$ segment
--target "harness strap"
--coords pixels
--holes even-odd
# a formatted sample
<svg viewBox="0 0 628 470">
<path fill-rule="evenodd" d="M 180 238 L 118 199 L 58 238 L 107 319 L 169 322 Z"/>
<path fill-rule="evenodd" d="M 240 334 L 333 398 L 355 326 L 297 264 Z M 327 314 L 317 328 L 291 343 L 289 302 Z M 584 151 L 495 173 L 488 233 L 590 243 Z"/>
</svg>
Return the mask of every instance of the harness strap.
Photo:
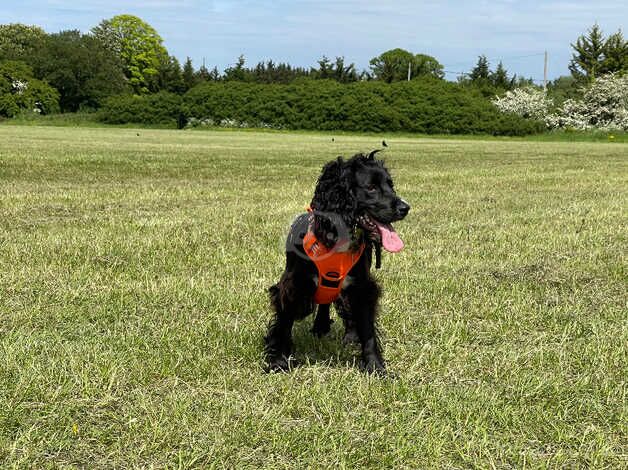
<svg viewBox="0 0 628 470">
<path fill-rule="evenodd" d="M 316 265 L 318 272 L 318 284 L 317 289 L 314 295 L 314 302 L 318 304 L 329 304 L 336 300 L 339 296 L 341 291 L 343 282 L 349 272 L 358 261 L 363 253 L 365 246 L 364 242 L 360 245 L 357 251 L 353 251 L 349 248 L 350 240 L 341 240 L 335 246 L 330 249 L 318 240 L 310 228 L 303 239 L 303 247 L 305 252 L 308 256 Z"/>
</svg>

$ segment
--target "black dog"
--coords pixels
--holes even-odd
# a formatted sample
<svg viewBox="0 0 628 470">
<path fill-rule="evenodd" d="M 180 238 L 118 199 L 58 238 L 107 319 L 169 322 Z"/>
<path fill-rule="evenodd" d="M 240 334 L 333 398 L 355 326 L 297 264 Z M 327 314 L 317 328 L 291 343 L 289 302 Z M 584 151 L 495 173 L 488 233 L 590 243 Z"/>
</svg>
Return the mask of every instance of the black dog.
<svg viewBox="0 0 628 470">
<path fill-rule="evenodd" d="M 411 207 L 396 195 L 391 177 L 382 161 L 375 159 L 375 151 L 368 155 L 358 154 L 346 161 L 339 157 L 325 165 L 316 187 L 309 214 L 300 215 L 292 225 L 286 243 L 286 267 L 280 281 L 269 289 L 271 300 L 275 315 L 269 326 L 265 341 L 265 352 L 268 365 L 267 371 L 289 371 L 293 351 L 292 328 L 294 321 L 304 318 L 313 312 L 315 304 L 320 304 L 312 331 L 320 337 L 330 331 L 329 303 L 333 302 L 345 325 L 345 341 L 359 341 L 361 345 L 363 365 L 368 372 L 386 372 L 376 328 L 376 318 L 380 288 L 370 275 L 373 253 L 375 249 L 377 268 L 380 263 L 381 248 L 394 252 L 401 250 L 403 244 L 389 223 L 405 218 Z M 326 257 L 337 252 L 343 257 L 344 267 L 329 269 Z"/>
</svg>

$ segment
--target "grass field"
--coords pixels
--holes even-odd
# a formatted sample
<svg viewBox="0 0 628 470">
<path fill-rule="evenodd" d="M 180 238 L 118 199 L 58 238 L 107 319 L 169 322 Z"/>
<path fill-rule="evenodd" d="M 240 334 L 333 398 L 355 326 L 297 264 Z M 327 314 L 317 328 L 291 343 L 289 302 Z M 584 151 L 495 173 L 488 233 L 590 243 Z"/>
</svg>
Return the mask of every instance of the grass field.
<svg viewBox="0 0 628 470">
<path fill-rule="evenodd" d="M 432 136 L 401 132 L 393 133 L 387 137 L 414 138 L 418 137 L 423 138 L 427 137 L 450 140 L 487 140 L 485 139 L 508 141 L 567 142 L 595 142 L 628 143 L 628 131 L 601 131 L 597 130 L 581 131 L 560 129 L 521 137 L 501 137 L 469 134 L 463 135 L 442 135 Z M 23 114 L 11 119 L 0 120 L 0 126 L 38 126 L 97 128 L 138 128 L 137 124 L 132 123 L 115 125 L 105 124 L 98 120 L 98 113 L 90 113 L 78 112 L 47 115 L 29 114 Z M 221 132 L 233 132 L 234 128 L 210 127 L 198 127 L 185 130 Z M 335 136 L 365 136 L 369 135 L 374 138 L 376 143 L 381 136 L 374 133 L 362 133 L 339 131 Z M 247 129 L 235 129 L 237 132 L 272 133 L 285 132 L 268 129 Z M 167 124 L 139 126 L 150 129 L 176 129 L 176 123 Z M 320 135 L 319 131 L 298 131 L 303 135 Z"/>
<path fill-rule="evenodd" d="M 396 228 L 406 243 L 403 253 L 383 256 L 383 268 L 375 274 L 385 288 L 380 318 L 386 360 L 397 378 L 368 377 L 356 369 L 357 351 L 340 346 L 341 327 L 336 321 L 330 337 L 317 342 L 309 334 L 311 318 L 295 327 L 296 355 L 304 365 L 289 374 L 262 375 L 261 341 L 270 313 L 265 288 L 277 280 L 283 266 L 282 239 L 292 218 L 308 204 L 321 165 L 331 158 L 377 147 L 382 137 L 340 136 L 332 143 L 330 134 L 208 132 L 1 126 L 0 131 L 0 468 L 228 467 L 233 468 L 419 468 L 626 467 L 628 463 L 627 417 L 628 309 L 628 144 L 388 138 L 387 160 L 399 192 L 414 208 Z"/>
</svg>

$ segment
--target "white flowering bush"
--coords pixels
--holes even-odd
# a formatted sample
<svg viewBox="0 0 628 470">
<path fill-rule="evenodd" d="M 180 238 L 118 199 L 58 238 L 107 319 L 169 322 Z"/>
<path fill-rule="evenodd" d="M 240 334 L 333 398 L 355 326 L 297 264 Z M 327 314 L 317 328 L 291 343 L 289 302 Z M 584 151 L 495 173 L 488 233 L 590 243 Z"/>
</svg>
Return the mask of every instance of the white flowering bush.
<svg viewBox="0 0 628 470">
<path fill-rule="evenodd" d="M 491 102 L 501 111 L 507 113 L 512 113 L 524 118 L 544 120 L 552 104 L 552 100 L 548 98 L 544 91 L 530 87 L 525 88 L 519 88 L 512 91 L 507 91 L 503 97 L 497 97 Z"/>
<path fill-rule="evenodd" d="M 11 84 L 12 86 L 12 92 L 16 94 L 21 95 L 28 89 L 28 82 L 24 80 L 18 80 L 20 79 L 16 80 L 13 80 Z"/>
<path fill-rule="evenodd" d="M 219 122 L 220 127 L 233 128 L 242 127 L 241 123 L 234 119 L 226 118 L 222 120 Z"/>
<path fill-rule="evenodd" d="M 544 120 L 550 128 L 566 127 L 581 130 L 595 129 L 607 131 L 616 130 L 628 130 L 628 76 L 619 76 L 615 74 L 609 74 L 599 78 L 592 83 L 590 87 L 584 90 L 582 100 L 567 99 L 556 113 L 548 115 Z"/>
<path fill-rule="evenodd" d="M 216 125 L 216 122 L 211 118 L 206 118 L 200 119 L 193 117 L 192 117 L 187 120 L 186 127 L 192 128 L 195 127 L 212 127 Z"/>
<path fill-rule="evenodd" d="M 237 128 L 253 128 L 276 129 L 283 129 L 283 126 L 274 126 L 268 123 L 262 121 L 255 124 L 251 124 L 246 121 L 240 121 L 233 119 L 226 118 L 221 120 L 215 120 L 211 118 L 198 118 L 192 117 L 187 119 L 186 127 L 190 128 L 199 127 L 214 127 Z"/>
<path fill-rule="evenodd" d="M 622 76 L 615 74 L 608 74 L 597 79 L 589 87 L 584 89 L 581 99 L 569 99 L 553 112 L 549 112 L 553 107 L 553 102 L 542 90 L 533 88 L 522 88 L 507 92 L 503 97 L 496 97 L 492 102 L 501 112 L 512 113 L 525 118 L 536 119 L 544 121 L 548 128 L 565 128 L 579 130 L 588 130 L 595 129 L 604 131 L 623 130 L 628 131 L 628 75 Z"/>
</svg>

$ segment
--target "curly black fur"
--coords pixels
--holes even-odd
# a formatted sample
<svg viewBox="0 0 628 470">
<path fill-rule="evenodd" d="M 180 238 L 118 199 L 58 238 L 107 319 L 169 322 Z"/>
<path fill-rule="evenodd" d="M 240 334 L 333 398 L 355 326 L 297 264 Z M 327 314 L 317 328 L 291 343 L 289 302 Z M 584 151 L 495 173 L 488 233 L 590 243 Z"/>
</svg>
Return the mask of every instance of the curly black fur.
<svg viewBox="0 0 628 470">
<path fill-rule="evenodd" d="M 286 243 L 286 267 L 278 283 L 270 287 L 269 291 L 275 315 L 269 326 L 265 341 L 265 353 L 269 371 L 289 370 L 292 364 L 293 345 L 291 332 L 294 321 L 302 319 L 312 313 L 315 307 L 313 299 L 318 279 L 316 266 L 308 257 L 303 248 L 303 238 L 311 226 L 318 240 L 331 248 L 340 238 L 351 238 L 356 246 L 362 243 L 366 245 L 363 255 L 349 273 L 341 294 L 334 304 L 345 326 L 345 341 L 352 342 L 359 340 L 362 348 L 362 359 L 365 370 L 372 372 L 385 372 L 385 367 L 376 327 L 376 319 L 380 287 L 370 275 L 373 248 L 379 253 L 379 235 L 372 224 L 365 223 L 365 217 L 369 220 L 375 219 L 384 224 L 403 219 L 410 208 L 394 191 L 391 178 L 382 161 L 375 159 L 375 151 L 367 155 L 358 154 L 347 160 L 339 157 L 325 165 L 318 180 L 311 204 L 312 214 L 303 214 L 296 219 L 291 228 Z M 314 322 L 313 333 L 319 337 L 329 332 L 331 323 L 329 305 L 320 305 Z"/>
<path fill-rule="evenodd" d="M 339 234 L 338 230 L 345 230 L 354 236 L 357 223 L 356 219 L 361 209 L 355 190 L 357 184 L 356 179 L 356 174 L 360 168 L 378 169 L 388 174 L 383 162 L 374 158 L 376 150 L 367 155 L 357 154 L 348 160 L 338 157 L 324 166 L 316 186 L 313 198 L 310 205 L 314 212 L 314 232 L 318 239 L 325 243 L 328 248 L 335 244 L 340 235 L 347 235 L 347 233 Z"/>
</svg>

